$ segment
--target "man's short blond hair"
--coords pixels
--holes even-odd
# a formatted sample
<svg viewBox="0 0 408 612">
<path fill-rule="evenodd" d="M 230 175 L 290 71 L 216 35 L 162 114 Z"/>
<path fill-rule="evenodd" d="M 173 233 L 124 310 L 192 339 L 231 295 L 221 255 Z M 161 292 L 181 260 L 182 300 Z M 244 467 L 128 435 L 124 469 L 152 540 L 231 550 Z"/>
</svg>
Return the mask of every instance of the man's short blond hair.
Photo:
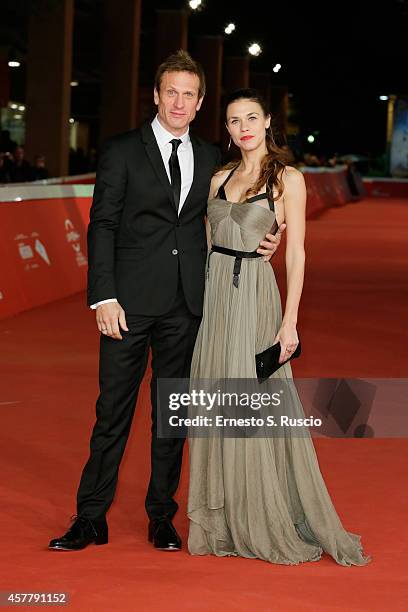
<svg viewBox="0 0 408 612">
<path fill-rule="evenodd" d="M 177 52 L 171 55 L 158 67 L 155 78 L 155 88 L 159 93 L 162 77 L 165 72 L 188 72 L 197 75 L 199 79 L 199 90 L 198 95 L 199 99 L 204 96 L 206 87 L 204 70 L 200 64 L 192 58 L 188 52 L 183 50 L 178 50 Z"/>
</svg>

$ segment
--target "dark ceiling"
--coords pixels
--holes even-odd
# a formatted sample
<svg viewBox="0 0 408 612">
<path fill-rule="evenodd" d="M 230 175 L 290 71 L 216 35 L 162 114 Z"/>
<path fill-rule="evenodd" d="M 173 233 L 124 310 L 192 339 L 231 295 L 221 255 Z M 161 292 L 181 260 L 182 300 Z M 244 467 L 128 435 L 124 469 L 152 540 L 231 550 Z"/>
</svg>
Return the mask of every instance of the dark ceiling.
<svg viewBox="0 0 408 612">
<path fill-rule="evenodd" d="M 379 94 L 408 93 L 407 71 L 408 49 L 408 0 L 379 0 L 375 2 L 344 0 L 340 2 L 272 2 L 253 1 L 245 3 L 204 0 L 200 10 L 190 12 L 189 29 L 189 47 L 193 52 L 195 38 L 201 34 L 222 34 L 226 24 L 231 21 L 236 24 L 236 32 L 225 37 L 224 54 L 245 54 L 248 43 L 258 41 L 264 52 L 257 58 L 250 59 L 255 71 L 271 71 L 273 84 L 287 86 L 292 95 L 291 104 L 303 130 L 319 132 L 322 145 L 340 150 L 353 149 L 363 152 L 381 152 L 384 146 L 386 105 L 378 99 Z M 97 118 L 100 95 L 101 52 L 103 40 L 102 23 L 103 0 L 75 0 L 74 75 L 82 84 L 73 94 L 73 112 L 82 117 Z M 27 50 L 27 17 L 36 8 L 36 0 L 0 0 L 1 13 L 0 30 L 0 45 L 15 50 L 24 60 Z M 153 71 L 156 9 L 189 7 L 186 0 L 146 1 L 142 3 L 141 66 L 141 84 L 150 84 Z M 13 75 L 13 92 L 21 99 L 24 95 L 24 69 L 18 75 Z M 282 65 L 281 71 L 275 75 L 271 70 L 276 61 Z M 60 0 L 48 0 L 50 4 Z"/>
</svg>

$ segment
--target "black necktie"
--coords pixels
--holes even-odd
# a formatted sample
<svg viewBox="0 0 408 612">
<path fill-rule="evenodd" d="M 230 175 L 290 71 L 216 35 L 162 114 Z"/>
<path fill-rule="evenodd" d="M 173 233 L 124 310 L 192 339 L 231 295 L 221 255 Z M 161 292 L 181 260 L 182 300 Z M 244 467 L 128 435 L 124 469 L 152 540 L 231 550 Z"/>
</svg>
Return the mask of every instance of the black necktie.
<svg viewBox="0 0 408 612">
<path fill-rule="evenodd" d="M 172 187 L 176 209 L 178 211 L 179 204 L 181 191 L 181 172 L 177 152 L 178 146 L 183 142 L 179 139 L 174 139 L 170 141 L 172 145 L 172 152 L 169 161 L 170 174 Z"/>
</svg>

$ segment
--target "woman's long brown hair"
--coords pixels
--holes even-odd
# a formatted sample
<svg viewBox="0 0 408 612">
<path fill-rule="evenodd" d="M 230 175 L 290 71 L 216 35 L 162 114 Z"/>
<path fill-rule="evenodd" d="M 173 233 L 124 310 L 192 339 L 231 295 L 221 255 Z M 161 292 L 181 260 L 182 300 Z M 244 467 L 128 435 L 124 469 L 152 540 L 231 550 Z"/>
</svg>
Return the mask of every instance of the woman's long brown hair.
<svg viewBox="0 0 408 612">
<path fill-rule="evenodd" d="M 247 191 L 245 195 L 248 196 L 257 194 L 265 184 L 267 193 L 271 198 L 273 194 L 273 186 L 277 188 L 278 193 L 277 200 L 281 197 L 283 193 L 284 187 L 282 179 L 282 173 L 285 168 L 293 159 L 291 153 L 283 148 L 278 146 L 274 139 L 271 127 L 266 130 L 266 143 L 267 151 L 261 163 L 260 173 L 257 181 Z M 252 88 L 246 88 L 235 91 L 227 97 L 225 105 L 225 118 L 229 105 L 237 100 L 246 99 L 256 102 L 261 106 L 264 116 L 267 117 L 270 113 L 267 107 L 265 100 L 257 90 Z M 222 167 L 222 171 L 238 167 L 239 163 L 235 160 Z"/>
</svg>

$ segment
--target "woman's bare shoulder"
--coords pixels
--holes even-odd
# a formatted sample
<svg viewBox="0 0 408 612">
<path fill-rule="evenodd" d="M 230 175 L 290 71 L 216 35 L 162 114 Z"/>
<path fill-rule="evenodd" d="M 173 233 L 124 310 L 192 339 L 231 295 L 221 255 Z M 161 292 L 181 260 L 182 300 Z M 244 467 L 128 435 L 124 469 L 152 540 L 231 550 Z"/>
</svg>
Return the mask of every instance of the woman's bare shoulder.
<svg viewBox="0 0 408 612">
<path fill-rule="evenodd" d="M 304 176 L 302 172 L 296 168 L 292 166 L 285 166 L 285 167 L 281 174 L 281 178 L 284 186 L 284 191 L 288 192 L 291 191 L 291 192 L 305 189 L 305 183 Z"/>
<path fill-rule="evenodd" d="M 212 177 L 212 181 L 217 182 L 222 182 L 227 176 L 230 171 L 230 169 L 221 168 L 221 169 L 216 172 Z"/>
<path fill-rule="evenodd" d="M 293 166 L 288 166 L 290 165 L 286 166 L 282 172 L 282 177 L 285 181 L 285 179 L 289 181 L 300 181 L 304 180 L 304 177 L 302 172 L 295 167 Z"/>
<path fill-rule="evenodd" d="M 228 174 L 229 170 L 224 169 L 220 169 L 212 176 L 210 188 L 210 193 L 212 197 L 214 196 L 226 178 Z"/>
</svg>

